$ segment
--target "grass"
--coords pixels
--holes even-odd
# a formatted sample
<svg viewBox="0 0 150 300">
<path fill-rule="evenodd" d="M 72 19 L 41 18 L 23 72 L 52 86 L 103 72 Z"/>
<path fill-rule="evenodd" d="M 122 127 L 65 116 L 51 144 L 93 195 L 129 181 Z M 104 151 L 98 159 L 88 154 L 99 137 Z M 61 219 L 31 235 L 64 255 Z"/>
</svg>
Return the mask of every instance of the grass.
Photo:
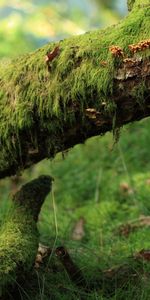
<svg viewBox="0 0 150 300">
<path fill-rule="evenodd" d="M 51 174 L 55 179 L 52 193 L 48 196 L 41 213 L 39 223 L 40 238 L 42 243 L 47 245 L 54 249 L 59 246 L 66 246 L 73 260 L 82 271 L 87 283 L 88 291 L 72 283 L 65 269 L 52 252 L 50 257 L 48 271 L 45 264 L 36 272 L 30 273 L 30 280 L 19 287 L 20 299 L 59 300 L 77 299 L 120 300 L 129 299 L 148 300 L 150 292 L 149 282 L 150 262 L 143 260 L 136 261 L 133 256 L 141 250 L 150 248 L 149 233 L 149 226 L 138 226 L 132 231 L 132 225 L 143 215 L 150 216 L 150 203 L 149 199 L 150 189 L 150 168 L 149 151 L 150 137 L 149 133 L 150 127 L 150 119 L 146 119 L 123 128 L 118 144 L 113 145 L 112 135 L 108 134 L 103 137 L 99 137 L 88 140 L 85 144 L 76 146 L 67 153 L 58 155 L 53 161 L 43 161 L 30 170 L 25 171 L 22 178 L 22 183 L 41 174 Z M 10 196 L 11 183 L 9 179 L 1 181 L 1 206 L 0 221 L 8 210 L 9 202 L 5 200 Z M 126 272 L 126 268 L 122 267 L 121 272 L 111 278 L 109 282 L 105 278 L 103 270 L 108 270 L 119 266 L 124 266 L 132 267 L 138 275 L 138 281 L 133 281 L 130 271 Z M 84 217 L 82 238 L 78 240 L 73 240 L 73 232 L 77 222 Z M 127 236 L 120 232 L 121 225 L 131 224 L 131 230 Z"/>
</svg>

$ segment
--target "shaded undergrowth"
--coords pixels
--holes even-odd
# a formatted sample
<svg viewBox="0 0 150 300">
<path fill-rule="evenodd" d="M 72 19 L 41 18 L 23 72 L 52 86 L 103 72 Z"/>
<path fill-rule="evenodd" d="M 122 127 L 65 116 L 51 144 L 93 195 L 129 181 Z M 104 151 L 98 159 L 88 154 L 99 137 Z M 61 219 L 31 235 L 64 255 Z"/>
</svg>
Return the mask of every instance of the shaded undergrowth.
<svg viewBox="0 0 150 300">
<path fill-rule="evenodd" d="M 79 299 L 120 300 L 129 299 L 148 300 L 150 292 L 149 284 L 150 272 L 149 252 L 140 252 L 150 249 L 149 235 L 150 227 L 149 221 L 150 207 L 149 195 L 150 191 L 150 171 L 149 148 L 150 138 L 149 134 L 150 120 L 148 119 L 127 127 L 122 132 L 119 143 L 114 146 L 112 138 L 109 134 L 102 138 L 98 137 L 87 141 L 85 145 L 76 146 L 68 153 L 64 153 L 65 159 L 62 159 L 62 155 L 58 155 L 54 161 L 44 161 L 32 169 L 25 172 L 20 183 L 36 177 L 40 174 L 51 174 L 55 179 L 52 194 L 47 199 L 43 207 L 39 222 L 39 228 L 41 235 L 41 242 L 51 248 L 51 254 L 45 258 L 38 268 L 31 273 L 26 281 L 18 283 L 18 288 L 14 291 L 16 299 L 38 299 L 43 300 L 54 299 Z M 82 272 L 84 279 L 84 284 L 78 284 L 72 280 L 65 266 L 56 256 L 55 248 L 63 245 L 67 250 L 73 262 Z M 0 182 L 2 193 L 0 220 L 7 210 L 10 203 L 5 201 L 8 196 L 8 185 L 10 189 L 13 183 L 7 180 Z"/>
</svg>

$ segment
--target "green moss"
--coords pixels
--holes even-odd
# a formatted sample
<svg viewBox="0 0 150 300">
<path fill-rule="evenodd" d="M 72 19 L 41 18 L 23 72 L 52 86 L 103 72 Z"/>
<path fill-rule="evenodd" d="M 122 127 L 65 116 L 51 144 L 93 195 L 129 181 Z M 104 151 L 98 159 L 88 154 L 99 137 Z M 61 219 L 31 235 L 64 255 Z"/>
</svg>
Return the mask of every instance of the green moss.
<svg viewBox="0 0 150 300">
<path fill-rule="evenodd" d="M 128 8 L 129 11 L 131 11 L 133 7 L 135 0 L 127 0 Z"/>
<path fill-rule="evenodd" d="M 46 53 L 53 50 L 58 43 L 51 43 L 36 51 L 15 60 L 5 66 L 1 63 L 0 70 L 1 77 L 0 82 L 0 140 L 1 146 L 0 159 L 0 169 L 4 168 L 2 163 L 3 157 L 2 151 L 7 153 L 5 160 L 9 159 L 9 164 L 15 165 L 15 159 L 22 169 L 21 163 L 22 145 L 23 141 L 19 141 L 20 132 L 31 129 L 33 145 L 36 140 L 36 129 L 33 134 L 32 128 L 38 127 L 47 131 L 49 149 L 48 151 L 51 156 L 61 149 L 62 140 L 58 140 L 59 133 L 64 131 L 64 123 L 68 127 L 76 123 L 77 116 L 75 111 L 69 108 L 78 106 L 81 116 L 84 109 L 88 107 L 95 107 L 97 110 L 105 99 L 107 112 L 112 101 L 113 81 L 113 76 L 117 63 L 117 58 L 113 57 L 109 50 L 110 45 L 116 45 L 122 48 L 127 58 L 132 56 L 129 50 L 128 45 L 149 38 L 149 23 L 150 11 L 143 4 L 148 3 L 148 0 L 142 1 L 137 0 L 134 4 L 134 7 L 129 16 L 115 26 L 110 27 L 105 30 L 99 30 L 91 32 L 59 42 L 60 54 L 50 62 L 50 72 L 45 62 L 45 57 Z M 139 56 L 150 56 L 150 50 L 141 52 Z M 113 120 L 116 111 L 110 112 Z M 106 67 L 100 64 L 105 61 Z"/>
<path fill-rule="evenodd" d="M 19 210 L 16 217 L 16 212 L 14 212 L 7 222 L 2 228 L 0 232 L 0 267 L 1 265 L 0 272 L 0 296 L 4 291 L 4 290 L 8 284 L 14 285 L 16 280 L 17 280 L 17 276 L 21 275 L 21 271 L 26 271 L 20 269 L 20 271 L 17 275 L 18 264 L 29 270 L 32 266 L 36 253 L 38 245 L 38 233 L 36 228 L 35 223 L 29 214 L 26 215 L 25 213 Z"/>
<path fill-rule="evenodd" d="M 23 277 L 24 272 L 28 271 L 32 268 L 37 251 L 38 243 L 38 233 L 36 223 L 38 215 L 40 211 L 41 206 L 47 194 L 50 190 L 51 182 L 51 178 L 48 176 L 40 176 L 39 178 L 32 181 L 23 186 L 19 192 L 15 195 L 12 208 L 9 214 L 0 231 L 0 296 L 5 292 L 8 285 L 14 285 L 17 280 Z"/>
</svg>

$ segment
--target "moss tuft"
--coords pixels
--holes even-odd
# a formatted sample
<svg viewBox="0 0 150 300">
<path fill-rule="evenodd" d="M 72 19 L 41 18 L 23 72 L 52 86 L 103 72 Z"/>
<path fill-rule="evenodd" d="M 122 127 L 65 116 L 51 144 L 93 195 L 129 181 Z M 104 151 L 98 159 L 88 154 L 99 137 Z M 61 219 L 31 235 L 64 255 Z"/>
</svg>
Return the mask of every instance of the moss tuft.
<svg viewBox="0 0 150 300">
<path fill-rule="evenodd" d="M 127 0 L 128 10 L 131 11 L 133 7 L 135 0 Z"/>
</svg>

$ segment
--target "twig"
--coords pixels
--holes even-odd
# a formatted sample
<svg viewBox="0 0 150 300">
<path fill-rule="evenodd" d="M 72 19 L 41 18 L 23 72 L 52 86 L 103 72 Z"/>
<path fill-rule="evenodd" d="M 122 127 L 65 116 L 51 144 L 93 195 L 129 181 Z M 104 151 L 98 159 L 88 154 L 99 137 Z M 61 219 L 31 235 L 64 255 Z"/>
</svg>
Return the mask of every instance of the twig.
<svg viewBox="0 0 150 300">
<path fill-rule="evenodd" d="M 57 256 L 60 260 L 68 274 L 72 282 L 73 282 L 78 286 L 86 287 L 87 284 L 83 275 L 80 269 L 75 264 L 72 260 L 69 254 L 66 249 L 62 246 L 61 247 L 57 247 L 55 252 Z"/>
</svg>

